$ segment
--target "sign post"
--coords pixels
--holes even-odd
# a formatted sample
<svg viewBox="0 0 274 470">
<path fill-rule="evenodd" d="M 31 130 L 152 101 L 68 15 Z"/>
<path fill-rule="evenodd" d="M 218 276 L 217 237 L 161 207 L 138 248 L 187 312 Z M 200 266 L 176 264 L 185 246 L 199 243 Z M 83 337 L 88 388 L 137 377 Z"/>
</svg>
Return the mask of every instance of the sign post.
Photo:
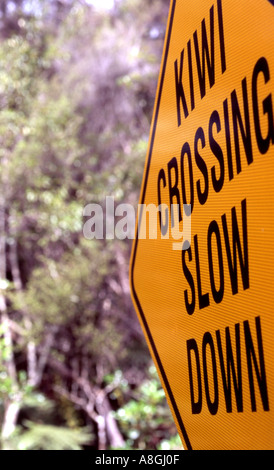
<svg viewBox="0 0 274 470">
<path fill-rule="evenodd" d="M 274 301 L 274 109 L 274 51 L 273 47 L 274 9 L 272 0 L 172 0 L 140 200 L 138 223 L 131 259 L 131 288 L 133 300 L 185 449 L 274 449 L 274 369 L 273 365 Z"/>
</svg>

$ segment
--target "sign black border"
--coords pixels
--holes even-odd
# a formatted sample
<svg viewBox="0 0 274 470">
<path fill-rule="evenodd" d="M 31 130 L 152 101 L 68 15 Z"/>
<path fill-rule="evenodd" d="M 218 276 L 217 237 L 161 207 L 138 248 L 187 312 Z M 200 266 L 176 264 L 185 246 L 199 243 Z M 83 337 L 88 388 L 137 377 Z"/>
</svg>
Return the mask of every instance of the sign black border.
<svg viewBox="0 0 274 470">
<path fill-rule="evenodd" d="M 192 450 L 192 447 L 178 408 L 175 398 L 172 391 L 162 363 L 145 316 L 136 292 L 134 284 L 134 268 L 138 244 L 138 232 L 137 230 L 132 260 L 131 271 L 131 286 L 133 295 L 141 317 L 144 327 L 160 371 L 171 403 L 179 426 L 186 443 L 188 450 Z M 145 176 L 141 202 L 142 206 L 144 203 L 150 166 L 153 149 L 156 130 L 163 87 L 170 42 L 175 10 L 176 4 L 176 0 L 173 0 L 173 5 L 172 3 L 165 50 L 161 76 L 160 81 L 156 107 L 154 117 L 154 121 L 152 125 L 152 132 Z M 142 207 L 141 209 L 138 224 L 142 217 Z"/>
</svg>

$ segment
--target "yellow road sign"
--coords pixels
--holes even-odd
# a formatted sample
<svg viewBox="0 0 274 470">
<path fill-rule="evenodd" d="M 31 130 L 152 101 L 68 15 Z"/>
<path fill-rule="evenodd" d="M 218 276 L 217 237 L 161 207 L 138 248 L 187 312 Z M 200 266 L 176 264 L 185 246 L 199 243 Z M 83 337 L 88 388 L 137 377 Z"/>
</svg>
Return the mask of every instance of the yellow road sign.
<svg viewBox="0 0 274 470">
<path fill-rule="evenodd" d="M 274 13 L 273 0 L 172 0 L 140 200 L 138 229 L 132 251 L 131 268 L 131 283 L 132 297 L 184 445 L 188 449 L 274 449 L 273 410 L 274 388 L 273 346 L 274 320 L 274 254 L 273 245 L 274 223 L 274 122 L 273 101 L 274 65 L 273 33 L 274 29 Z M 162 211 L 151 210 L 161 205 Z"/>
</svg>

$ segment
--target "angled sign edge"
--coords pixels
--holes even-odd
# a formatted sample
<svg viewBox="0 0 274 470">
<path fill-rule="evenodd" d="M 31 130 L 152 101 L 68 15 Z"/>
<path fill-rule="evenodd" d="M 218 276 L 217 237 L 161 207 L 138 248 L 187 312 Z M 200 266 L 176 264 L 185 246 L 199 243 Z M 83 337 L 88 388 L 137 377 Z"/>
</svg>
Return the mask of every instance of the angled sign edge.
<svg viewBox="0 0 274 470">
<path fill-rule="evenodd" d="M 131 292 L 141 317 L 143 326 L 147 336 L 160 372 L 171 404 L 183 437 L 188 450 L 192 450 L 192 446 L 189 439 L 186 429 L 183 422 L 174 396 L 172 391 L 154 340 L 148 324 L 139 299 L 134 284 L 134 268 L 138 245 L 138 232 L 136 229 L 136 235 L 131 259 L 130 278 Z M 172 2 L 170 8 L 169 21 L 168 21 L 165 45 L 159 80 L 158 88 L 156 97 L 154 115 L 151 127 L 152 130 L 149 142 L 149 146 L 148 155 L 145 167 L 145 174 L 141 191 L 141 200 L 140 204 L 144 204 L 147 184 L 156 131 L 161 100 L 168 56 L 172 29 L 176 4 L 176 0 L 171 0 Z M 141 209 L 138 223 L 142 218 L 142 209 Z"/>
</svg>

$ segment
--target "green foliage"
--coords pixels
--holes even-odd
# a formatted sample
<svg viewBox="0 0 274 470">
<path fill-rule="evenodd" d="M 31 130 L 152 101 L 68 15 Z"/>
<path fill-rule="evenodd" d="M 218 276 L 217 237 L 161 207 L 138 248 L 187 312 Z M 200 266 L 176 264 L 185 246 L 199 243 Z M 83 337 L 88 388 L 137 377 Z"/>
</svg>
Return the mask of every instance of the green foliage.
<svg viewBox="0 0 274 470">
<path fill-rule="evenodd" d="M 13 388 L 13 383 L 11 379 L 7 374 L 6 371 L 2 371 L 0 374 L 0 403 L 1 403 L 3 398 L 12 394 Z M 3 362 L 5 360 L 7 356 L 6 355 L 2 353 L 2 358 Z"/>
<path fill-rule="evenodd" d="M 178 443 L 178 438 L 170 411 L 166 403 L 164 391 L 159 381 L 155 367 L 151 366 L 149 370 L 149 378 L 141 384 L 133 394 L 133 399 L 130 400 L 115 413 L 116 418 L 120 424 L 123 431 L 127 437 L 126 443 L 128 449 L 161 449 L 164 445 L 171 448 Z M 170 436 L 170 440 L 165 440 L 165 435 Z"/>
<path fill-rule="evenodd" d="M 84 445 L 86 445 L 91 441 L 92 437 L 91 433 L 83 428 L 79 429 L 70 429 L 60 426 L 60 427 L 49 425 L 26 422 L 24 424 L 26 428 L 23 432 L 19 433 L 13 440 L 17 450 L 82 450 Z"/>
<path fill-rule="evenodd" d="M 177 436 L 172 436 L 170 439 L 166 439 L 161 442 L 159 446 L 157 446 L 157 450 L 183 450 L 182 445 L 182 443 L 179 435 L 175 435 Z"/>
</svg>

